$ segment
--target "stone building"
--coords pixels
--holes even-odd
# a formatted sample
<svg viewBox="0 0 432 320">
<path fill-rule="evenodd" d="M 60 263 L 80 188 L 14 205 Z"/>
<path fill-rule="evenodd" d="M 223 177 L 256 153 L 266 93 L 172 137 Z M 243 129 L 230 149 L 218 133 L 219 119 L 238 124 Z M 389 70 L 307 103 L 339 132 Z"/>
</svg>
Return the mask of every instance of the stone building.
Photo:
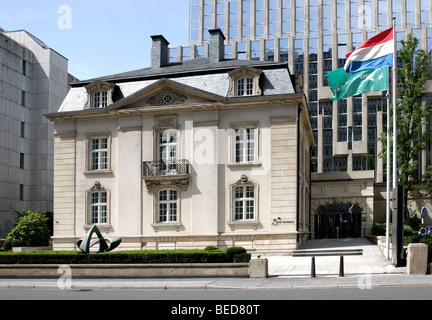
<svg viewBox="0 0 432 320">
<path fill-rule="evenodd" d="M 11 206 L 18 210 L 25 207 L 29 210 L 38 210 L 42 212 L 53 212 L 53 125 L 44 117 L 45 113 L 56 112 L 60 106 L 67 93 L 69 76 L 67 70 L 68 63 L 67 59 L 49 47 L 36 37 L 25 31 L 15 31 L 7 32 L 0 28 L 0 237 L 6 237 L 15 222 L 11 210 Z"/>
<path fill-rule="evenodd" d="M 310 173 L 310 149 L 315 144 L 305 94 L 295 92 L 287 63 L 228 59 L 224 58 L 224 34 L 218 29 L 210 30 L 209 57 L 177 63 L 169 63 L 169 44 L 163 36 L 153 36 L 151 67 L 124 73 L 74 83 L 58 112 L 46 115 L 54 124 L 54 250 L 75 249 L 77 240 L 85 235 L 91 226 L 97 224 L 102 233 L 123 238 L 120 249 L 203 248 L 211 244 L 220 247 L 241 246 L 256 252 L 287 254 L 309 238 L 311 182 Z"/>
</svg>

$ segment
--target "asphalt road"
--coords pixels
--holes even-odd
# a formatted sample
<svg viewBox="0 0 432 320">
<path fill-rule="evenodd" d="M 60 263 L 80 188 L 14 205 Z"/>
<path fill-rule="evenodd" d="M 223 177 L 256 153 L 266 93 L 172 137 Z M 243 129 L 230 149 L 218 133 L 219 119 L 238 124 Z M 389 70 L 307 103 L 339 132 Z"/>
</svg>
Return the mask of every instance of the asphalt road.
<svg viewBox="0 0 432 320">
<path fill-rule="evenodd" d="M 0 301 L 15 300 L 84 300 L 88 301 L 97 300 L 136 300 L 159 301 L 173 300 L 176 301 L 208 301 L 212 300 L 221 301 L 244 301 L 244 303 L 250 301 L 305 300 L 432 300 L 432 290 L 431 286 L 411 285 L 403 286 L 386 286 L 374 287 L 371 289 L 361 289 L 352 287 L 344 288 L 313 288 L 271 289 L 260 288 L 252 289 L 177 289 L 161 290 L 141 289 L 131 290 L 133 289 L 121 290 L 112 289 L 100 290 L 68 290 L 14 289 L 4 289 L 0 290 Z"/>
</svg>

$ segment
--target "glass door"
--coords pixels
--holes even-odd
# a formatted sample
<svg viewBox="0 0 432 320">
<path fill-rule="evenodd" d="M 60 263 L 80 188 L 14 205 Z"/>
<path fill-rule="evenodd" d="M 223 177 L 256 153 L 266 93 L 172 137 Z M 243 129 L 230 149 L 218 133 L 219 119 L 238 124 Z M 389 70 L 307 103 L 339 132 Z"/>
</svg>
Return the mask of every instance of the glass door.
<svg viewBox="0 0 432 320">
<path fill-rule="evenodd" d="M 157 147 L 159 167 L 159 174 L 164 175 L 173 174 L 177 174 L 177 130 L 166 130 L 159 133 L 158 136 L 158 145 Z"/>
<path fill-rule="evenodd" d="M 349 237 L 356 238 L 361 236 L 361 209 L 357 205 L 345 204 L 338 205 L 333 205 L 321 206 L 318 210 L 317 214 L 315 217 L 315 239 L 334 238 L 347 238 Z"/>
</svg>

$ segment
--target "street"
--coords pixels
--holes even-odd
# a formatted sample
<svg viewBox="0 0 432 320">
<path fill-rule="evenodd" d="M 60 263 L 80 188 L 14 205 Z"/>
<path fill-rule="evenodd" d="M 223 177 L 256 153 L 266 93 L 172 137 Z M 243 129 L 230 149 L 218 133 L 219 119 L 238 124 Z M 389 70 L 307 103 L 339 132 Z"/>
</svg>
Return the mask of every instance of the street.
<svg viewBox="0 0 432 320">
<path fill-rule="evenodd" d="M 272 289 L 264 288 L 242 289 L 170 289 L 166 290 L 138 289 L 123 289 L 119 290 L 115 289 L 97 290 L 83 289 L 75 290 L 43 289 L 4 289 L 0 290 L 0 301 L 13 300 L 132 300 L 174 300 L 182 301 L 186 300 L 193 301 L 216 300 L 229 302 L 231 300 L 244 301 L 245 305 L 248 301 L 301 300 L 432 300 L 432 290 L 430 286 L 412 285 L 406 285 L 404 286 L 378 286 L 371 289 L 361 289 L 353 287 L 340 287 L 310 288 Z"/>
</svg>

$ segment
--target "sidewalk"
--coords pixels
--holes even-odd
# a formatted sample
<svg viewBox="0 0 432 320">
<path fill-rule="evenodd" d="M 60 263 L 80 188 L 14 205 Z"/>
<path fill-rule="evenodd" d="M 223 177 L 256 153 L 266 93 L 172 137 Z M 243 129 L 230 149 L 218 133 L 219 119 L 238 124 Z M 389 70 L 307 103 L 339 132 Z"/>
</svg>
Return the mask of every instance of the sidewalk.
<svg viewBox="0 0 432 320">
<path fill-rule="evenodd" d="M 374 244 L 367 239 L 362 238 L 354 239 L 351 238 L 347 239 L 332 239 L 310 240 L 303 245 L 300 249 L 309 250 L 320 250 L 324 251 L 329 248 L 334 249 L 362 249 L 363 255 L 344 255 L 343 259 L 344 273 L 346 275 L 378 274 L 397 273 L 405 273 L 405 268 L 396 268 L 392 265 L 391 260 L 386 259 L 380 247 Z M 312 257 L 297 257 L 289 256 L 267 257 L 261 256 L 261 258 L 267 258 L 269 262 L 269 274 L 273 276 L 311 276 L 311 271 Z M 315 265 L 316 275 L 339 275 L 340 261 L 340 256 L 335 255 L 331 256 L 315 256 Z"/>
<path fill-rule="evenodd" d="M 363 249 L 363 255 L 348 255 L 343 257 L 344 267 L 344 277 L 339 276 L 340 256 L 315 256 L 315 265 L 316 277 L 311 277 L 311 265 L 312 257 L 274 256 L 261 256 L 261 258 L 267 258 L 269 263 L 269 277 L 264 279 L 242 278 L 191 278 L 173 279 L 169 278 L 133 279 L 74 279 L 73 275 L 68 283 L 63 282 L 59 284 L 59 279 L 0 279 L 0 290 L 9 289 L 57 289 L 65 288 L 66 283 L 68 289 L 79 290 L 118 289 L 157 289 L 161 290 L 176 289 L 286 289 L 294 288 L 353 287 L 364 289 L 369 289 L 379 286 L 419 285 L 432 285 L 432 275 L 405 275 L 405 268 L 397 268 L 392 265 L 390 260 L 386 259 L 380 248 L 365 239 L 353 239 L 331 240 L 319 240 L 309 241 L 302 248 L 323 248 L 352 247 Z"/>
</svg>

